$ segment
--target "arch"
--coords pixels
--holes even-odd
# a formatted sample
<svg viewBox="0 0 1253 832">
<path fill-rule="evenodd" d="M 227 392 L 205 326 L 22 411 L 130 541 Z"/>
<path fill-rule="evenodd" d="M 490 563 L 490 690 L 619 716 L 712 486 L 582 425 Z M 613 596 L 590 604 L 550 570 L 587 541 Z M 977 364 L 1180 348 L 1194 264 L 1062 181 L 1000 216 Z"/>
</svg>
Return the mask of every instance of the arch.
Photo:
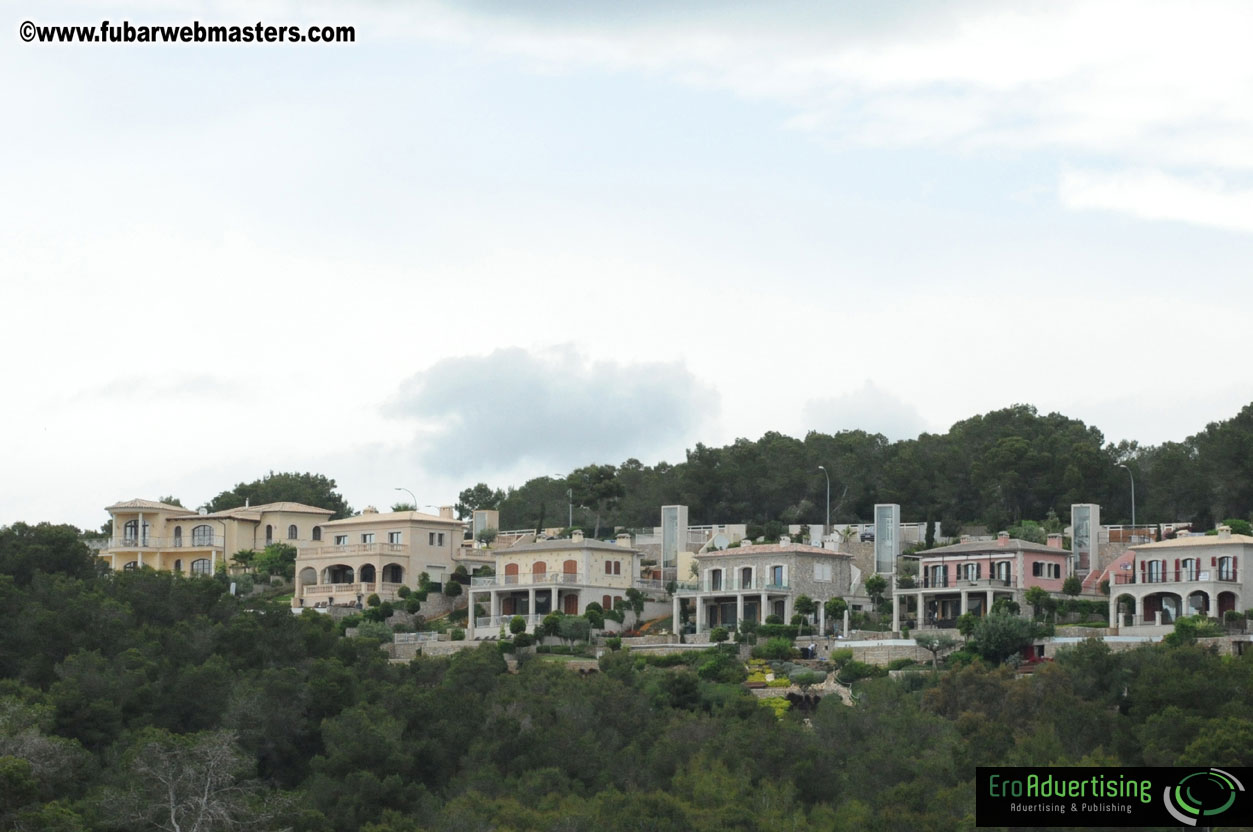
<svg viewBox="0 0 1253 832">
<path fill-rule="evenodd" d="M 753 588 L 753 567 L 749 566 L 745 566 L 740 569 L 740 589 L 748 589 Z"/>
<path fill-rule="evenodd" d="M 208 558 L 199 558 L 192 561 L 190 565 L 190 574 L 195 575 L 208 576 L 212 574 L 212 564 Z"/>
<path fill-rule="evenodd" d="M 612 604 L 612 599 L 610 595 L 603 595 L 601 605 L 604 610 L 608 611 L 613 609 Z"/>
<path fill-rule="evenodd" d="M 562 569 L 563 576 L 562 579 L 565 583 L 577 583 L 578 564 L 576 560 L 568 559 L 563 562 Z"/>
<path fill-rule="evenodd" d="M 312 540 L 319 543 L 322 539 L 322 530 L 320 526 L 314 526 L 312 532 Z"/>
<path fill-rule="evenodd" d="M 181 573 L 183 571 L 181 559 L 176 559 L 173 566 L 173 571 L 177 573 Z"/>
<path fill-rule="evenodd" d="M 1199 614 L 1208 615 L 1210 607 L 1210 598 L 1207 592 L 1198 590 L 1191 593 L 1187 596 L 1187 614 L 1194 615 Z"/>
<path fill-rule="evenodd" d="M 1222 617 L 1226 612 L 1236 610 L 1237 598 L 1235 593 L 1231 591 L 1224 591 L 1219 593 L 1217 601 L 1217 613 L 1218 617 Z"/>
<path fill-rule="evenodd" d="M 364 564 L 359 568 L 360 582 L 367 583 L 373 583 L 376 579 L 376 567 L 372 564 Z"/>
<path fill-rule="evenodd" d="M 173 534 L 173 545 L 176 547 L 182 547 L 183 543 L 183 532 L 182 527 L 180 524 L 179 526 L 175 526 Z"/>
<path fill-rule="evenodd" d="M 147 521 L 142 524 L 142 538 L 141 535 L 141 528 L 137 519 L 124 522 L 123 529 L 124 544 L 130 546 L 146 546 L 148 542 L 150 525 Z"/>
<path fill-rule="evenodd" d="M 1158 611 L 1162 612 L 1162 623 L 1167 624 L 1173 624 L 1182 613 L 1183 609 L 1183 600 L 1178 594 L 1170 592 L 1157 592 L 1146 596 L 1142 599 L 1143 607 L 1142 615 L 1145 623 L 1154 623 Z"/>
<path fill-rule="evenodd" d="M 304 567 L 300 573 L 300 581 L 302 585 L 307 586 L 316 585 L 318 577 L 316 570 L 311 567 Z"/>
<path fill-rule="evenodd" d="M 546 577 L 547 573 L 547 564 L 543 561 L 535 561 L 532 566 L 532 574 L 534 578 L 540 579 Z"/>
<path fill-rule="evenodd" d="M 207 524 L 202 524 L 193 528 L 191 532 L 192 545 L 197 547 L 204 546 L 211 546 L 213 543 L 213 528 Z"/>
<path fill-rule="evenodd" d="M 130 561 L 124 565 L 123 569 L 126 571 L 133 571 L 138 569 L 138 561 Z"/>
<path fill-rule="evenodd" d="M 578 615 L 579 598 L 576 594 L 570 593 L 564 597 L 563 608 L 563 612 L 567 615 Z"/>
<path fill-rule="evenodd" d="M 386 583 L 393 583 L 397 584 L 404 583 L 404 568 L 401 564 L 395 563 L 385 564 L 382 571 L 382 580 Z"/>
<path fill-rule="evenodd" d="M 288 528 L 287 538 L 290 540 L 294 540 L 298 539 L 298 529 L 295 524 L 291 524 Z"/>
<path fill-rule="evenodd" d="M 344 564 L 333 564 L 323 569 L 321 583 L 326 584 L 334 584 L 355 583 L 354 579 L 355 573 L 352 567 Z"/>
<path fill-rule="evenodd" d="M 508 563 L 505 565 L 504 578 L 505 584 L 517 584 L 519 581 L 519 565 L 516 563 Z"/>
</svg>

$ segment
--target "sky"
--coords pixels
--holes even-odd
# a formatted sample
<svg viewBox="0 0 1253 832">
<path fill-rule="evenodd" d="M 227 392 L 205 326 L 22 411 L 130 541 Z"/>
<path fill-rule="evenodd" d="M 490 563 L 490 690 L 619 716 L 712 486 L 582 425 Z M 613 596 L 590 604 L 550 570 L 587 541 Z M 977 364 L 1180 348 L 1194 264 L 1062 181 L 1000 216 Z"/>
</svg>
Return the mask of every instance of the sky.
<svg viewBox="0 0 1253 832">
<path fill-rule="evenodd" d="M 1253 9 L 1247 2 L 694 2 L 510 1 L 128 3 L 0 0 L 9 33 L 0 60 L 0 360 L 6 391 L 0 411 L 0 523 L 51 521 L 97 528 L 113 501 L 174 495 L 191 507 L 269 471 L 313 471 L 334 478 L 352 506 L 388 506 L 410 488 L 424 505 L 450 504 L 475 481 L 503 487 L 593 462 L 681 462 L 686 448 L 764 434 L 866 429 L 900 440 L 1018 402 L 1095 424 L 1109 440 L 1178 441 L 1253 402 L 1247 322 L 1253 291 L 1253 58 L 1246 45 Z M 25 44 L 16 33 L 24 20 L 39 24 L 353 25 L 353 44 Z"/>
</svg>

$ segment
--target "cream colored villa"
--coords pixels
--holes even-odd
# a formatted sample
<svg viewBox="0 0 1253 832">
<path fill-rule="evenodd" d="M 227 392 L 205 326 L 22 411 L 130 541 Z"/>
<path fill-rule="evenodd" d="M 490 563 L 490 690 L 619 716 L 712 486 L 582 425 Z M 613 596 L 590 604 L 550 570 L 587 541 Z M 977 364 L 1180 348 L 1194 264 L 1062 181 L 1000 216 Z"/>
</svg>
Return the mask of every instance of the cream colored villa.
<svg viewBox="0 0 1253 832">
<path fill-rule="evenodd" d="M 359 515 L 322 524 L 320 540 L 303 544 L 298 548 L 293 606 L 320 607 L 357 604 L 375 593 L 383 600 L 394 600 L 401 586 L 417 588 L 419 575 L 425 571 L 432 582 L 443 583 L 451 573 L 463 539 L 464 523 L 453 518 L 453 507 L 440 508 L 440 517 L 413 511 L 381 513 L 370 506 Z"/>
<path fill-rule="evenodd" d="M 136 498 L 106 507 L 113 520 L 113 536 L 99 555 L 114 570 L 135 569 L 144 567 L 210 576 L 236 552 L 249 549 L 260 550 L 270 543 L 279 542 L 298 547 L 317 541 L 332 511 L 298 503 L 284 502 L 242 507 L 211 513 L 198 513 L 182 507 Z"/>
<path fill-rule="evenodd" d="M 472 639 L 497 636 L 515 615 L 523 616 L 530 631 L 548 612 L 557 611 L 577 616 L 585 612 L 589 603 L 596 602 L 606 609 L 612 609 L 615 601 L 625 600 L 627 590 L 636 585 L 639 574 L 639 553 L 630 547 L 628 534 L 620 536 L 617 544 L 585 539 L 580 531 L 575 531 L 572 538 L 525 543 L 495 551 L 495 576 L 473 578 L 469 600 L 472 611 L 476 602 L 484 604 L 490 615 L 476 617 L 469 635 Z"/>
</svg>

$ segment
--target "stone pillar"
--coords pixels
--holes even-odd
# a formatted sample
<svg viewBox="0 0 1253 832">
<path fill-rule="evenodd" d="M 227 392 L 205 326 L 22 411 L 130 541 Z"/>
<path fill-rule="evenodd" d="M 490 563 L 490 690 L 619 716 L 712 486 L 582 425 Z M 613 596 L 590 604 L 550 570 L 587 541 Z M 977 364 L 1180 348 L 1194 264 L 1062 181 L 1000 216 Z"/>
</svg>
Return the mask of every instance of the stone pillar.
<svg viewBox="0 0 1253 832">
<path fill-rule="evenodd" d="M 532 617 L 536 615 L 535 602 L 535 590 L 533 587 L 528 589 L 528 616 Z"/>
<path fill-rule="evenodd" d="M 843 615 L 843 633 L 845 640 L 850 637 L 850 608 L 845 608 Z"/>
<path fill-rule="evenodd" d="M 1116 629 L 1121 626 L 1121 621 L 1118 615 L 1118 611 L 1117 600 L 1118 594 L 1114 586 L 1111 586 L 1111 590 L 1109 598 L 1109 618 L 1110 626 Z"/>
<path fill-rule="evenodd" d="M 561 609 L 559 605 L 559 588 L 555 584 L 552 589 L 552 598 L 551 611 L 556 612 L 561 612 Z"/>
<path fill-rule="evenodd" d="M 960 614 L 964 614 L 968 612 L 968 593 L 963 589 L 960 594 Z"/>
<path fill-rule="evenodd" d="M 1163 623 L 1162 618 L 1163 614 L 1163 610 L 1159 608 L 1155 614 L 1155 618 L 1154 623 L 1160 627 Z"/>
<path fill-rule="evenodd" d="M 293 589 L 293 596 L 291 604 L 293 607 L 297 607 L 301 606 L 302 585 L 299 566 L 297 565 L 294 578 Z"/>
<path fill-rule="evenodd" d="M 895 634 L 900 632 L 900 603 L 901 597 L 899 593 L 894 593 L 892 599 L 892 632 Z"/>
<path fill-rule="evenodd" d="M 137 564 L 138 568 L 142 569 L 144 565 L 143 554 L 142 548 L 137 553 Z"/>
<path fill-rule="evenodd" d="M 695 633 L 700 634 L 703 630 L 705 615 L 705 607 L 702 596 L 698 594 L 695 599 L 696 604 L 695 615 Z"/>
<path fill-rule="evenodd" d="M 818 628 L 820 636 L 825 636 L 825 603 L 820 601 L 818 604 Z"/>
<path fill-rule="evenodd" d="M 493 619 L 499 618 L 501 614 L 500 596 L 498 590 L 493 589 L 490 594 L 491 600 L 491 610 L 490 614 Z"/>
<path fill-rule="evenodd" d="M 986 597 L 985 616 L 991 612 L 993 603 L 993 589 L 988 589 L 986 593 Z"/>
<path fill-rule="evenodd" d="M 736 626 L 738 631 L 744 616 L 744 598 L 743 593 L 737 593 L 736 598 Z"/>
<path fill-rule="evenodd" d="M 680 599 L 677 593 L 672 597 L 672 631 L 675 633 L 681 633 Z"/>
<path fill-rule="evenodd" d="M 759 612 L 758 619 L 761 624 L 765 624 L 766 617 L 769 613 L 768 604 L 768 593 L 762 592 L 760 597 Z"/>
</svg>

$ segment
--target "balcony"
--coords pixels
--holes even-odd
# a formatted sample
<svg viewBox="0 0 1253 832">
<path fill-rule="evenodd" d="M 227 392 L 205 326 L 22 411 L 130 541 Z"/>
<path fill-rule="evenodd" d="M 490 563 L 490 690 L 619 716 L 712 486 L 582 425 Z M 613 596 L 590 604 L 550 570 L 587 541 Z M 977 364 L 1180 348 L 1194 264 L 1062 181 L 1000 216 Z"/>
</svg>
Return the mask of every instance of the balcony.
<svg viewBox="0 0 1253 832">
<path fill-rule="evenodd" d="M 470 586 L 475 589 L 481 588 L 529 586 L 579 585 L 588 583 L 585 573 L 553 572 L 549 573 L 510 575 L 500 575 L 481 577 L 472 577 Z M 604 576 L 608 578 L 619 578 L 622 576 Z"/>
<path fill-rule="evenodd" d="M 1238 575 L 1235 569 L 1220 568 L 1201 570 L 1189 569 L 1169 570 L 1154 572 L 1147 572 L 1141 575 L 1133 573 L 1123 573 L 1115 574 L 1113 583 L 1117 585 L 1208 582 L 1213 581 L 1228 583 L 1239 583 Z"/>
<path fill-rule="evenodd" d="M 180 537 L 123 537 L 110 540 L 106 548 L 108 550 L 122 550 L 126 549 L 139 550 L 203 549 L 222 549 L 224 544 L 223 537 L 219 535 L 197 535 Z"/>
<path fill-rule="evenodd" d="M 915 588 L 930 589 L 952 589 L 956 590 L 982 588 L 1010 588 L 1014 586 L 1012 579 L 1000 578 L 950 579 L 947 575 L 937 576 L 925 576 Z"/>
<path fill-rule="evenodd" d="M 790 591 L 790 586 L 786 584 L 751 579 L 746 581 L 740 580 L 733 576 L 722 576 L 719 580 L 714 580 L 707 574 L 699 583 L 688 584 L 682 585 L 689 591 L 696 591 L 709 593 L 750 591 L 755 592 L 783 592 Z"/>
<path fill-rule="evenodd" d="M 338 545 L 328 545 L 303 548 L 299 549 L 299 558 L 355 557 L 385 555 L 408 555 L 410 550 L 407 544 L 397 543 L 379 543 L 375 542 Z"/>
</svg>

